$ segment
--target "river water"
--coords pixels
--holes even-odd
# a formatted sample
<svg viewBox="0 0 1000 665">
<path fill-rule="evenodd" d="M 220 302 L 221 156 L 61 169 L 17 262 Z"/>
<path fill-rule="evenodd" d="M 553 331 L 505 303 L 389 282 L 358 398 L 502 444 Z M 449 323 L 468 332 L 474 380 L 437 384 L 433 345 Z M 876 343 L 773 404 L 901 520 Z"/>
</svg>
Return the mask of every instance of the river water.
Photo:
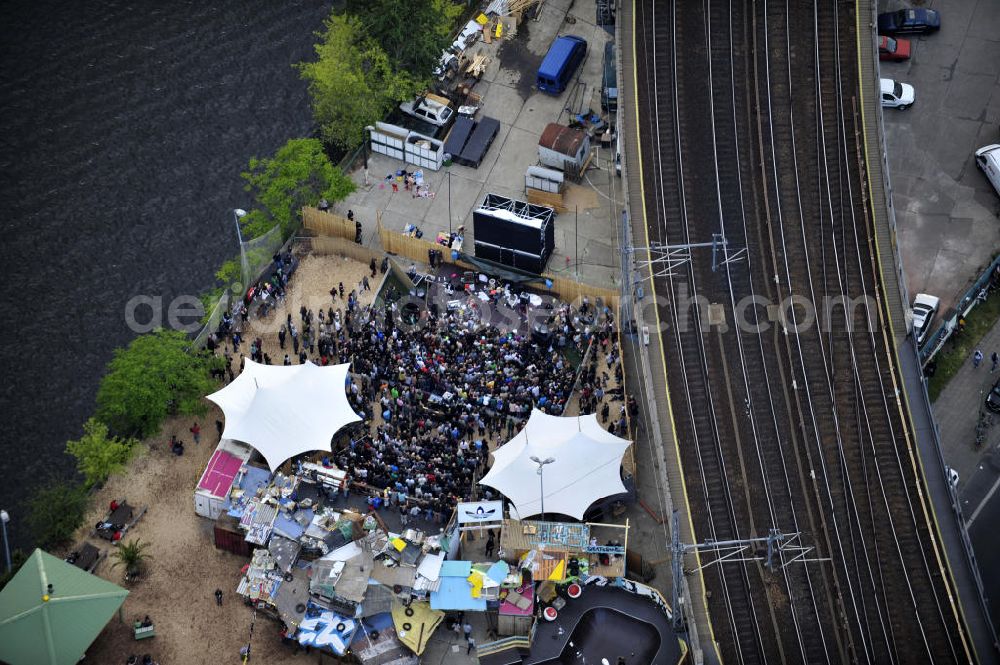
<svg viewBox="0 0 1000 665">
<path fill-rule="evenodd" d="M 114 348 L 135 337 L 125 321 L 125 303 L 135 295 L 162 296 L 164 304 L 179 295 L 199 293 L 212 283 L 215 267 L 237 251 L 231 208 L 251 206 L 238 175 L 252 156 L 267 156 L 288 139 L 312 133 L 306 88 L 291 64 L 311 57 L 315 36 L 331 6 L 330 2 L 251 0 L 214 3 L 179 1 L 166 3 L 108 0 L 96 4 L 43 0 L 0 3 L 0 220 L 4 281 L 0 330 L 3 377 L 0 388 L 0 507 L 11 512 L 10 535 L 17 545 L 30 546 L 24 500 L 38 485 L 62 481 L 73 474 L 73 463 L 63 452 L 65 440 L 79 436 L 83 421 L 93 413 L 96 387 Z"/>
</svg>

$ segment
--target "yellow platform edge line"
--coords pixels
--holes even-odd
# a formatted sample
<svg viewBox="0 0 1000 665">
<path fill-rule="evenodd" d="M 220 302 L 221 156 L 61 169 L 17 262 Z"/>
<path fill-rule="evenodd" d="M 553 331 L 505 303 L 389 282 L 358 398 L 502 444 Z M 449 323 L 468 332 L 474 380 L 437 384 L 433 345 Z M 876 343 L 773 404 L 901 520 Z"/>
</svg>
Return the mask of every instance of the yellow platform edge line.
<svg viewBox="0 0 1000 665">
<path fill-rule="evenodd" d="M 637 144 L 640 191 L 643 225 L 647 248 L 650 246 L 645 197 L 643 161 L 639 118 L 636 37 L 636 18 L 635 5 L 633 5 L 632 20 L 632 39 L 634 108 L 635 112 L 635 133 Z M 690 513 L 686 483 L 679 447 L 679 442 L 673 412 L 663 341 L 660 335 L 661 325 L 658 308 L 654 307 L 657 329 L 657 336 L 664 376 L 665 394 L 678 468 L 680 472 L 687 519 L 692 535 L 696 533 Z M 700 555 L 695 549 L 695 556 L 698 563 L 698 575 L 701 579 L 701 600 L 704 605 L 708 623 L 711 647 L 715 652 L 719 663 L 723 662 L 714 633 L 714 629 L 709 611 Z M 655 282 L 650 265 L 649 269 L 649 279 L 655 304 L 657 300 Z M 705 640 L 701 640 L 703 649 Z"/>
</svg>

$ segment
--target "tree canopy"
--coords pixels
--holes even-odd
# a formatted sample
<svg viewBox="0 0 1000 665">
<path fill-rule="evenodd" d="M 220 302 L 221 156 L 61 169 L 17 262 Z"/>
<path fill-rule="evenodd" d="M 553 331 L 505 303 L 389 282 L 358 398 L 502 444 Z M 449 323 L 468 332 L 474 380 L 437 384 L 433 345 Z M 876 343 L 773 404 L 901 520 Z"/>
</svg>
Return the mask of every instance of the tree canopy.
<svg viewBox="0 0 1000 665">
<path fill-rule="evenodd" d="M 327 21 L 319 43 L 315 45 L 317 61 L 298 63 L 300 74 L 308 82 L 314 116 L 324 140 L 347 151 L 362 143 L 365 127 L 381 120 L 394 104 L 412 97 L 423 88 L 423 81 L 402 69 L 394 68 L 386 52 L 377 40 L 366 34 L 364 25 L 358 17 L 348 14 L 334 14 Z M 408 15 L 413 7 L 423 3 L 412 3 L 401 13 Z"/>
<path fill-rule="evenodd" d="M 88 504 L 88 497 L 83 487 L 78 485 L 58 484 L 38 491 L 30 501 L 29 507 L 28 524 L 38 546 L 44 549 L 51 549 L 70 541 L 75 531 L 83 521 L 84 514 Z"/>
<path fill-rule="evenodd" d="M 354 182 L 329 160 L 319 139 L 290 139 L 270 158 L 251 158 L 247 171 L 241 174 L 246 183 L 245 189 L 254 195 L 257 205 L 240 221 L 248 238 L 261 236 L 276 225 L 280 225 L 283 238 L 288 238 L 299 224 L 302 205 L 314 205 L 324 198 L 332 202 L 341 200 L 355 190 Z M 228 279 L 228 274 L 216 275 L 223 280 Z"/>
<path fill-rule="evenodd" d="M 66 446 L 67 452 L 76 458 L 78 471 L 84 476 L 86 488 L 93 487 L 102 483 L 113 473 L 122 469 L 131 456 L 137 441 L 133 439 L 123 439 L 110 435 L 107 425 L 91 417 L 84 425 L 84 434 L 80 439 L 68 441 Z"/>
<path fill-rule="evenodd" d="M 426 82 L 439 61 L 442 51 L 450 44 L 452 30 L 456 20 L 462 14 L 463 6 L 450 0 L 425 0 L 418 2 L 405 2 L 401 0 L 348 0 L 347 10 L 356 16 L 364 27 L 364 32 L 382 46 L 393 68 L 409 72 L 417 81 Z"/>
<path fill-rule="evenodd" d="M 157 432 L 164 418 L 173 413 L 201 413 L 205 408 L 202 397 L 216 388 L 208 371 L 213 360 L 203 355 L 188 352 L 189 340 L 183 332 L 159 329 L 154 332 L 139 336 L 127 348 L 116 350 L 108 372 L 102 380 L 97 395 L 97 418 L 121 434 L 145 438 Z"/>
</svg>

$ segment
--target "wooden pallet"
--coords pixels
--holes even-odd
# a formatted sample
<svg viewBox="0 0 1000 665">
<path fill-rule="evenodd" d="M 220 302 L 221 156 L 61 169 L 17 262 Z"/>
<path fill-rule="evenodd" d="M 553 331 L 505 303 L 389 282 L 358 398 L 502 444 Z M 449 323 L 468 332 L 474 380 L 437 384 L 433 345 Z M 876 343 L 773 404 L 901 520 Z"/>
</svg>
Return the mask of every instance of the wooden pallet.
<svg viewBox="0 0 1000 665">
<path fill-rule="evenodd" d="M 532 188 L 526 188 L 526 195 L 529 202 L 536 205 L 542 205 L 550 207 L 559 213 L 563 213 L 567 211 L 562 194 L 548 192 Z"/>
</svg>

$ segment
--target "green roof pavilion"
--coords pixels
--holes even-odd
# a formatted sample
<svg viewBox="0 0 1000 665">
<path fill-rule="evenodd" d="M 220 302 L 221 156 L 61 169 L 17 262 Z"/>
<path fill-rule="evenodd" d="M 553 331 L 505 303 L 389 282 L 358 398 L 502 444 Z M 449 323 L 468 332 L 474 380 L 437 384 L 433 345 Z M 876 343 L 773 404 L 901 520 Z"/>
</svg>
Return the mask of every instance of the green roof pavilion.
<svg viewBox="0 0 1000 665">
<path fill-rule="evenodd" d="M 87 649 L 124 601 L 128 591 L 99 577 L 86 572 L 37 548 L 0 594 L 0 660 L 15 665 L 73 665 L 83 657 Z"/>
</svg>

